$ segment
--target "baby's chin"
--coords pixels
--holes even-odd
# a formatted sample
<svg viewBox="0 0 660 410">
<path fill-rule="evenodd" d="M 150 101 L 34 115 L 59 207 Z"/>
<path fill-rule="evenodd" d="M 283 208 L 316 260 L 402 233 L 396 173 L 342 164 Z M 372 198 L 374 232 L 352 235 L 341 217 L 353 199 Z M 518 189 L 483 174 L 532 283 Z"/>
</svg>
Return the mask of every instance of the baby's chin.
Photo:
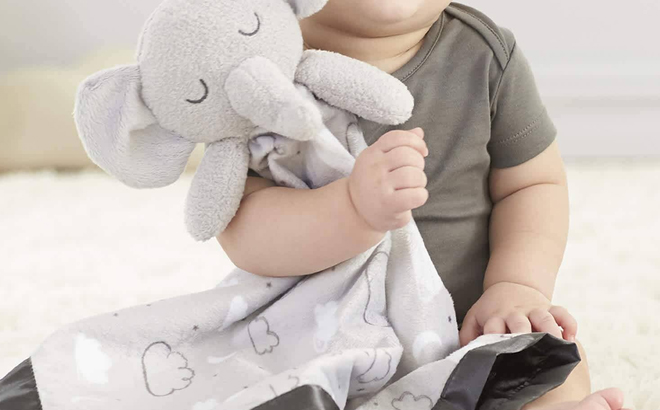
<svg viewBox="0 0 660 410">
<path fill-rule="evenodd" d="M 347 31 L 366 36 L 386 36 L 411 30 L 435 20 L 440 12 L 446 7 L 450 0 L 330 0 L 329 4 L 317 16 L 312 16 L 312 20 Z"/>
<path fill-rule="evenodd" d="M 352 9 L 364 19 L 377 24 L 396 24 L 408 21 L 424 8 L 425 4 L 429 3 L 429 0 L 348 0 L 353 2 Z"/>
</svg>

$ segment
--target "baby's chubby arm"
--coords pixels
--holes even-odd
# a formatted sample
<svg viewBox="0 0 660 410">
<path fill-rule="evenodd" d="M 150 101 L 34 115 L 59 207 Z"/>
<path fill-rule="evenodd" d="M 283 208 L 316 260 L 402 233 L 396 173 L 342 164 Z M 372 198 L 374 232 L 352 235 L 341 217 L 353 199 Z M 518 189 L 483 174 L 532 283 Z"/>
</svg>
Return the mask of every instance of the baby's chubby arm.
<svg viewBox="0 0 660 410">
<path fill-rule="evenodd" d="M 461 344 L 465 344 L 483 333 L 508 333 L 547 332 L 561 338 L 573 340 L 577 331 L 577 324 L 572 316 L 563 308 L 551 304 L 557 274 L 563 258 L 568 232 L 568 191 L 565 171 L 556 140 L 543 152 L 533 159 L 515 167 L 491 170 L 490 191 L 494 205 L 490 225 L 490 244 L 491 254 L 484 281 L 484 293 L 466 315 L 461 331 Z"/>
<path fill-rule="evenodd" d="M 334 265 L 369 248 L 381 240 L 384 234 L 371 229 L 357 213 L 350 201 L 347 177 L 317 189 L 301 190 L 276 186 L 272 181 L 262 178 L 248 177 L 244 197 L 236 214 L 228 226 L 217 238 L 224 251 L 237 267 L 257 275 L 278 277 L 307 275 Z"/>
<path fill-rule="evenodd" d="M 567 178 L 556 140 L 541 154 L 529 161 L 516 167 L 492 170 L 490 177 L 490 191 L 494 205 L 490 228 L 491 257 L 483 288 L 487 289 L 496 283 L 504 281 L 516 283 L 534 288 L 551 301 L 554 291 L 556 277 L 563 258 L 569 227 L 569 210 Z"/>
<path fill-rule="evenodd" d="M 424 169 L 424 158 L 428 153 L 421 128 L 411 131 L 393 131 L 384 135 L 359 155 L 351 175 L 317 189 L 303 190 L 277 186 L 271 181 L 262 178 L 248 177 L 240 207 L 229 225 L 216 239 L 236 267 L 258 275 L 276 277 L 309 275 L 323 270 L 356 256 L 380 242 L 387 231 L 405 226 L 412 217 L 411 210 L 424 204 L 428 198 Z"/>
</svg>

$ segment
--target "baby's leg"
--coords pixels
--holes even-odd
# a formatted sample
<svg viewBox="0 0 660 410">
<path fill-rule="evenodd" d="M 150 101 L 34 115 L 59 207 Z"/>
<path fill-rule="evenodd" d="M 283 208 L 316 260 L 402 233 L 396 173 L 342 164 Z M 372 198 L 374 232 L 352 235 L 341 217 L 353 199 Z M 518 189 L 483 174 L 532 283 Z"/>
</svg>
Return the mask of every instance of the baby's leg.
<svg viewBox="0 0 660 410">
<path fill-rule="evenodd" d="M 621 391 L 617 389 L 607 389 L 591 394 L 590 378 L 586 354 L 581 344 L 576 340 L 582 361 L 576 367 L 563 384 L 545 395 L 530 403 L 523 407 L 522 410 L 622 410 L 624 399 Z"/>
<path fill-rule="evenodd" d="M 533 407 L 534 409 L 545 410 L 618 410 L 622 409 L 623 395 L 619 389 L 614 388 L 610 388 L 591 394 L 581 401 L 569 401 L 544 404 L 537 407 Z M 523 407 L 524 410 L 530 407 Z"/>
</svg>

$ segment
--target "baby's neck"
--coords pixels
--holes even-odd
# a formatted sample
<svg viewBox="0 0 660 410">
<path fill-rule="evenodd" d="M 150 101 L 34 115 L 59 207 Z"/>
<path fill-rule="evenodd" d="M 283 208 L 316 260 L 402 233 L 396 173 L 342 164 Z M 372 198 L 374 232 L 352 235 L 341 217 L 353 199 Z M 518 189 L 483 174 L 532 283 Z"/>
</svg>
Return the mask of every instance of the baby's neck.
<svg viewBox="0 0 660 410">
<path fill-rule="evenodd" d="M 305 42 L 305 49 L 318 49 L 336 52 L 371 64 L 388 73 L 393 73 L 412 59 L 422 46 L 426 35 L 431 28 L 432 24 L 411 32 L 384 37 L 363 37 L 347 32 L 340 31 L 334 28 L 318 24 L 301 25 Z"/>
</svg>

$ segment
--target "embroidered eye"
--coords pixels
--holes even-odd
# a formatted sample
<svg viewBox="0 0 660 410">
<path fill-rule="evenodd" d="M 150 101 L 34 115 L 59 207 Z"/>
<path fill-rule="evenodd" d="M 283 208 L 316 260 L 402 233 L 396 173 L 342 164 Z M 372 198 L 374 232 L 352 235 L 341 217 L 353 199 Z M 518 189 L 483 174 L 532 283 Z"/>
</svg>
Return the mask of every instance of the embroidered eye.
<svg viewBox="0 0 660 410">
<path fill-rule="evenodd" d="M 248 36 L 253 36 L 258 33 L 261 27 L 261 21 L 259 16 L 255 11 L 254 16 L 256 17 L 257 23 L 257 28 L 250 32 L 242 31 L 244 30 L 239 30 L 239 32 L 241 35 Z"/>
<path fill-rule="evenodd" d="M 204 89 L 204 96 L 197 100 L 194 100 L 186 99 L 186 101 L 192 104 L 199 104 L 206 100 L 209 94 L 209 89 L 207 85 L 203 79 L 199 80 L 202 85 Z"/>
</svg>

